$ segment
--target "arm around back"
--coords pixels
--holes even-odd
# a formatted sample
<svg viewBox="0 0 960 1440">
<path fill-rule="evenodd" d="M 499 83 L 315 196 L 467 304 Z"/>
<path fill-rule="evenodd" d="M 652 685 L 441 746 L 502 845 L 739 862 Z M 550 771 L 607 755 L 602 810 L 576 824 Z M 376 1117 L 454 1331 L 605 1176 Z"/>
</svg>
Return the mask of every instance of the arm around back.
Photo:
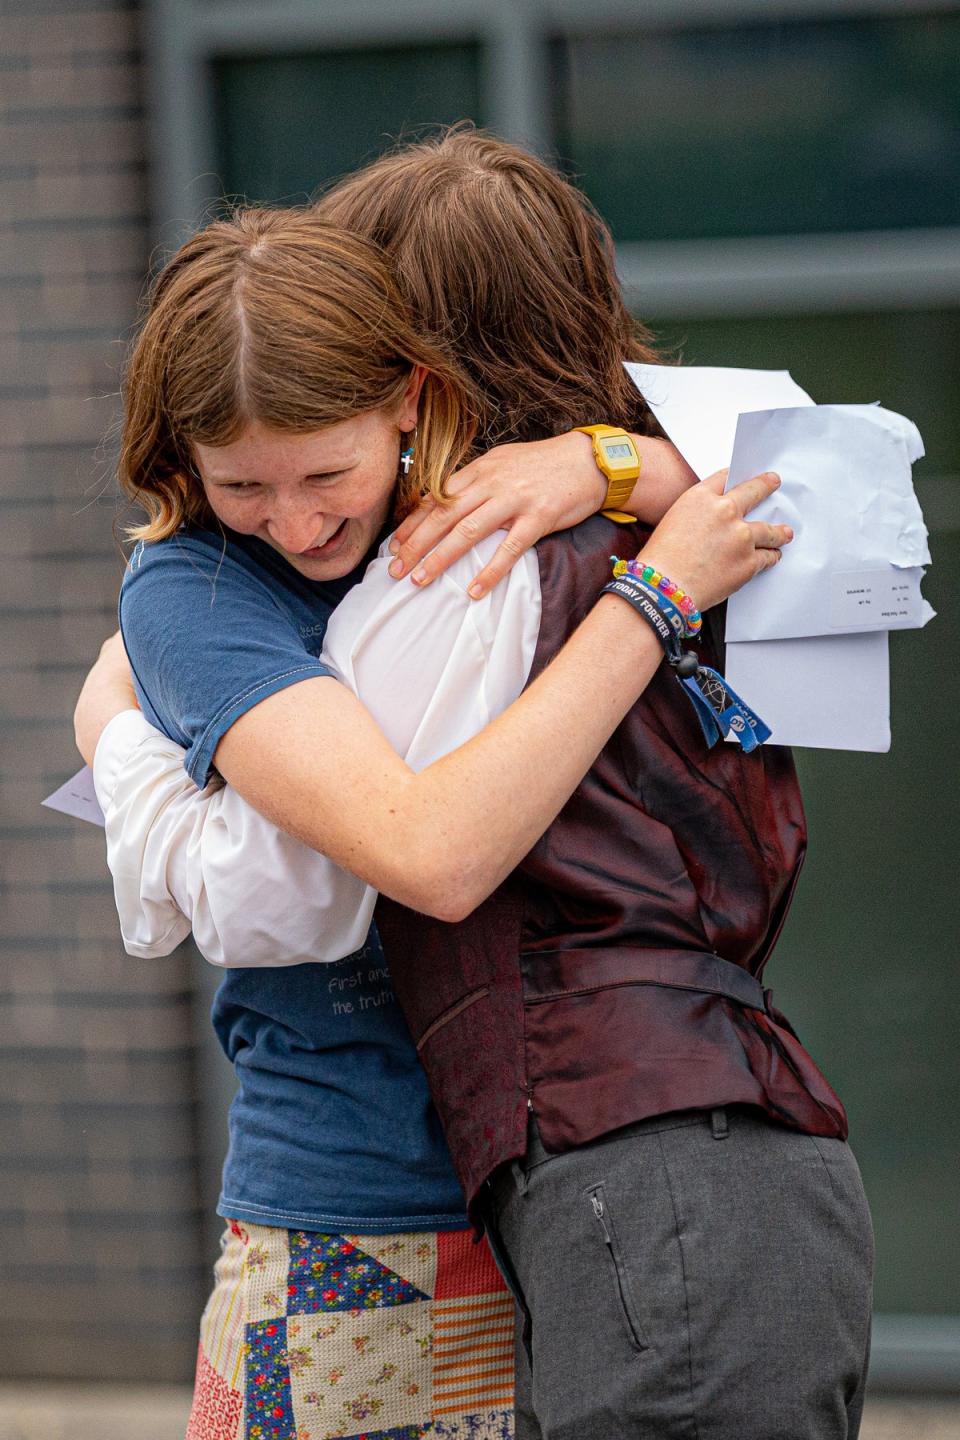
<svg viewBox="0 0 960 1440">
<path fill-rule="evenodd" d="M 659 642 L 641 619 L 613 596 L 604 596 L 554 661 L 511 707 L 465 744 L 415 774 L 396 754 L 366 708 L 332 679 L 309 680 L 270 697 L 238 719 L 221 741 L 216 759 L 223 777 L 257 809 L 279 826 L 402 903 L 448 921 L 463 918 L 505 878 L 549 825 L 661 663 Z M 789 535 L 784 527 L 746 521 L 745 515 L 780 483 L 775 476 L 757 478 L 723 495 L 723 473 L 688 490 L 673 506 L 642 553 L 708 609 L 774 562 Z M 417 609 L 424 597 L 411 597 L 403 633 L 417 635 L 426 655 L 430 644 L 428 613 Z"/>
</svg>

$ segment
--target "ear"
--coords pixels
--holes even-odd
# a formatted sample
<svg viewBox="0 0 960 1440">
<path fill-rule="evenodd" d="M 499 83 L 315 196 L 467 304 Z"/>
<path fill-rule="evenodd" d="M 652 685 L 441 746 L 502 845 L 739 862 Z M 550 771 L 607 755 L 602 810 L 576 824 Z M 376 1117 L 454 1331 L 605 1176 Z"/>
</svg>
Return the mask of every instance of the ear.
<svg viewBox="0 0 960 1440">
<path fill-rule="evenodd" d="M 412 431 L 416 426 L 421 393 L 428 374 L 427 366 L 415 365 L 412 370 L 409 382 L 401 401 L 397 420 L 400 430 L 405 433 Z"/>
</svg>

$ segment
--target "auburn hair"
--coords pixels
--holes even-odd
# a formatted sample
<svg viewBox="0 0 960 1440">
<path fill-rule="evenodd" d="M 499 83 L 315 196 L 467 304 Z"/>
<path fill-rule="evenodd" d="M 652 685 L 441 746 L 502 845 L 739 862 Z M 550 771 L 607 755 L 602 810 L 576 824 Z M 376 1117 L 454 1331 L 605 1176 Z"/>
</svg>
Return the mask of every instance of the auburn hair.
<svg viewBox="0 0 960 1440">
<path fill-rule="evenodd" d="M 341 181 L 316 202 L 323 217 L 371 239 L 389 255 L 396 281 L 410 303 L 418 327 L 442 340 L 470 376 L 479 394 L 477 449 L 504 441 L 543 438 L 582 424 L 612 422 L 643 433 L 662 433 L 622 366 L 624 360 L 656 361 L 650 334 L 632 318 L 624 302 L 616 272 L 611 234 L 585 195 L 557 171 L 524 150 L 461 124 L 432 139 L 399 148 Z"/>
<path fill-rule="evenodd" d="M 403 511 L 424 490 L 441 496 L 446 478 L 469 451 L 476 424 L 472 388 L 446 348 L 420 336 L 384 256 L 368 238 L 340 229 L 311 209 L 243 209 L 202 229 L 180 248 L 157 276 L 126 370 L 119 476 L 124 493 L 147 510 L 147 523 L 131 528 L 128 536 L 153 542 L 168 537 L 186 520 L 209 525 L 213 520 L 192 460 L 192 444 L 224 445 L 235 439 L 247 423 L 255 421 L 278 431 L 308 433 L 367 411 L 399 405 L 415 365 L 428 369 L 418 413 L 418 438 L 411 472 L 399 481 L 398 508 Z"/>
</svg>

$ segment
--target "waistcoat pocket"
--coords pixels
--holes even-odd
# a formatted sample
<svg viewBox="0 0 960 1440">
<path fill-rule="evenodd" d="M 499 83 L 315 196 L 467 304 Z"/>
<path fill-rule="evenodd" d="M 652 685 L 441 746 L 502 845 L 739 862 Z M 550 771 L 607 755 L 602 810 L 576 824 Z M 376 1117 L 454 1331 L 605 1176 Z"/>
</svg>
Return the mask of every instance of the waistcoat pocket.
<svg viewBox="0 0 960 1440">
<path fill-rule="evenodd" d="M 490 993 L 490 986 L 482 986 L 463 997 L 434 1020 L 425 1030 L 416 1043 L 416 1048 L 419 1053 L 431 1038 L 475 1003 L 487 997 Z"/>
</svg>

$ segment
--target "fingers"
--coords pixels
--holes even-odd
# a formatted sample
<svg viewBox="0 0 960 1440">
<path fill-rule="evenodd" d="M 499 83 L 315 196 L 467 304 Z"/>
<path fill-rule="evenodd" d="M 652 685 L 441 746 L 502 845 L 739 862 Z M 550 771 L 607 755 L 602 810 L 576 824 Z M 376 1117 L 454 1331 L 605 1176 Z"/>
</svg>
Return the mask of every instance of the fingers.
<svg viewBox="0 0 960 1440">
<path fill-rule="evenodd" d="M 390 540 L 389 548 L 391 553 L 396 555 L 411 538 L 420 525 L 431 515 L 436 508 L 436 501 L 431 497 L 425 497 L 416 508 L 404 520 L 397 528 Z"/>
<path fill-rule="evenodd" d="M 446 537 L 458 526 L 462 527 L 460 532 L 465 542 L 460 548 L 447 553 L 446 562 L 437 567 L 431 563 L 427 565 L 427 578 L 416 583 L 427 583 L 444 569 L 457 555 L 465 552 L 480 536 L 473 531 L 473 518 L 463 501 L 459 506 L 455 503 L 448 505 L 435 504 L 423 513 L 415 527 L 402 536 L 399 529 L 396 538 L 400 543 L 388 572 L 397 580 L 412 570 L 421 568 L 420 563 Z"/>
<path fill-rule="evenodd" d="M 406 569 L 412 567 L 411 580 L 420 587 L 430 583 L 481 541 L 505 526 L 511 519 L 508 502 L 491 500 L 477 509 L 472 508 L 457 519 L 457 508 L 438 507 L 437 516 L 432 516 L 419 527 L 412 540 L 398 555 L 390 567 L 390 574 L 398 579 L 398 565 L 406 566 L 399 574 L 406 573 Z"/>
<path fill-rule="evenodd" d="M 741 516 L 746 515 L 780 486 L 780 477 L 771 471 L 741 483 L 725 493 Z"/>
<path fill-rule="evenodd" d="M 780 549 L 772 548 L 759 548 L 755 551 L 756 569 L 757 574 L 774 567 L 782 558 L 782 553 Z"/>
<path fill-rule="evenodd" d="M 470 462 L 447 479 L 445 489 L 448 496 L 455 496 L 461 493 L 471 485 L 475 484 L 482 470 L 482 462 L 486 457 L 482 456 Z"/>
<path fill-rule="evenodd" d="M 481 598 L 496 586 L 509 572 L 517 562 L 541 537 L 541 529 L 529 520 L 521 520 L 516 522 L 500 544 L 491 560 L 478 574 L 469 587 L 468 592 L 471 598 L 476 600 Z"/>
<path fill-rule="evenodd" d="M 770 549 L 777 549 L 789 543 L 794 537 L 794 531 L 790 526 L 760 521 L 747 522 L 755 548 Z"/>
<path fill-rule="evenodd" d="M 390 542 L 389 550 L 400 562 L 398 566 L 391 566 L 390 574 L 399 579 L 417 564 L 439 540 L 451 530 L 465 510 L 454 505 L 442 506 L 430 495 L 423 498 L 415 509 L 397 528 Z M 475 461 L 453 475 L 447 482 L 446 492 L 449 497 L 460 495 L 475 481 Z M 472 506 L 479 506 L 487 497 L 474 492 Z M 430 518 L 434 527 L 423 533 L 422 526 Z M 466 508 L 470 508 L 470 502 L 466 502 Z"/>
</svg>

